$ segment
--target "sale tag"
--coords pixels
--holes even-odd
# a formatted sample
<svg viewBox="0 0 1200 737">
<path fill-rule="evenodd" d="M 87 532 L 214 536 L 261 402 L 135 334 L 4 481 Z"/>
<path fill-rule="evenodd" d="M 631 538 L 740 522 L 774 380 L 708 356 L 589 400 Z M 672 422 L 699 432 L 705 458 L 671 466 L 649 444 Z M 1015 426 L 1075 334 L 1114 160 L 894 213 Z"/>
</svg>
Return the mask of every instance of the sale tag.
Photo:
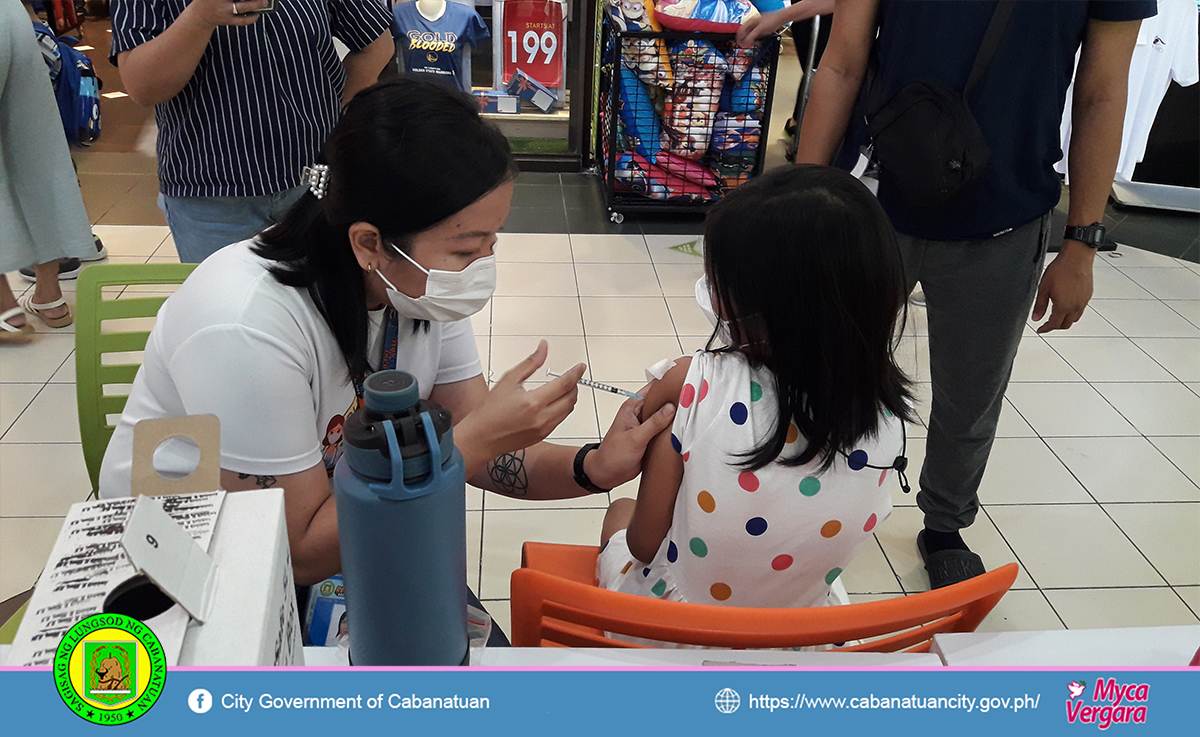
<svg viewBox="0 0 1200 737">
<path fill-rule="evenodd" d="M 564 4 L 558 0 L 506 0 L 503 4 L 503 81 L 506 85 L 518 69 L 548 88 L 555 89 L 563 86 L 565 31 Z"/>
</svg>

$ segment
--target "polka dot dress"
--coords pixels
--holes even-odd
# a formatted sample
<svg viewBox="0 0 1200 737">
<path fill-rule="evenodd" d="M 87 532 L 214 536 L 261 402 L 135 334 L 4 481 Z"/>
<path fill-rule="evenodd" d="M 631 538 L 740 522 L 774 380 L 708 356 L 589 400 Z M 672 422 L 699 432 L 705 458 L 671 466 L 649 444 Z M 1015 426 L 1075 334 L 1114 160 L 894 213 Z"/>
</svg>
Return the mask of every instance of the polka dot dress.
<svg viewBox="0 0 1200 737">
<path fill-rule="evenodd" d="M 672 446 L 684 461 L 684 472 L 669 533 L 650 564 L 634 561 L 621 533 L 603 551 L 597 568 L 601 587 L 658 598 L 735 606 L 780 607 L 818 606 L 827 603 L 830 589 L 880 523 L 890 515 L 893 472 L 870 467 L 890 465 L 902 448 L 900 421 L 885 416 L 878 438 L 866 438 L 851 452 L 838 456 L 830 468 L 822 472 L 817 461 L 797 468 L 773 464 L 751 472 L 737 467 L 738 455 L 757 446 L 774 429 L 777 410 L 774 377 L 765 369 L 752 369 L 739 354 L 699 354 L 693 357 L 672 429 Z M 793 424 L 788 425 L 784 456 L 793 456 L 806 442 Z"/>
</svg>

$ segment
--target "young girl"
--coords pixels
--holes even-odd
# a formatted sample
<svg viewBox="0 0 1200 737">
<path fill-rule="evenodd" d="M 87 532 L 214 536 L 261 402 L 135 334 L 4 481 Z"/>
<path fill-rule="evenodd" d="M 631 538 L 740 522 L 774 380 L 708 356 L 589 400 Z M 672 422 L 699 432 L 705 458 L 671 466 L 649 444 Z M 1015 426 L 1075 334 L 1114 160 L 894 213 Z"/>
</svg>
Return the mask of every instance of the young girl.
<svg viewBox="0 0 1200 737">
<path fill-rule="evenodd" d="M 795 166 L 773 171 L 729 193 L 710 213 L 706 222 L 705 275 L 697 284 L 697 299 L 716 327 L 706 349 L 682 360 L 648 390 L 643 413 L 677 400 L 674 426 L 656 437 L 647 453 L 637 500 L 619 499 L 611 505 L 604 521 L 597 571 L 600 586 L 611 590 L 695 603 L 759 607 L 804 607 L 847 602 L 839 577 L 891 508 L 889 478 L 905 467 L 903 423 L 911 418 L 909 383 L 891 353 L 905 301 L 905 281 L 894 233 L 878 202 L 860 182 L 843 171 L 819 166 Z"/>
</svg>

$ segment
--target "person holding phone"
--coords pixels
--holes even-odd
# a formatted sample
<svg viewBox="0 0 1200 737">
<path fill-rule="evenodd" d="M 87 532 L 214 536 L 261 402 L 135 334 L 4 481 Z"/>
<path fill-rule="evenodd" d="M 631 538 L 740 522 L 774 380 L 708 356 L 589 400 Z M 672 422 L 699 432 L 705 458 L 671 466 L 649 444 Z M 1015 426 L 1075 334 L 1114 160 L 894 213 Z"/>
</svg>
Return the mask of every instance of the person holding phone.
<svg viewBox="0 0 1200 737">
<path fill-rule="evenodd" d="M 161 208 L 171 229 L 181 262 L 198 263 L 220 248 L 251 236 L 277 220 L 301 194 L 301 168 L 313 160 L 336 122 L 342 108 L 358 92 L 374 83 L 393 55 L 389 11 L 375 0 L 113 0 L 110 61 L 119 67 L 124 88 L 137 103 L 156 107 Z M 351 52 L 340 62 L 333 38 L 341 40 Z"/>
</svg>

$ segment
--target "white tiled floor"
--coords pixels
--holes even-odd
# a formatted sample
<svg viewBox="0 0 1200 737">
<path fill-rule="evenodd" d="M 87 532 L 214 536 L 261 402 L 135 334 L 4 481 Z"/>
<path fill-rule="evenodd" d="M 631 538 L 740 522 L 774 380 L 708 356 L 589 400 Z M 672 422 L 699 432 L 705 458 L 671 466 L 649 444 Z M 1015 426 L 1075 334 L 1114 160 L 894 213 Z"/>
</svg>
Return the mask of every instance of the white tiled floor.
<svg viewBox="0 0 1200 737">
<path fill-rule="evenodd" d="M 983 626 L 985 630 L 1170 624 L 1200 621 L 1200 368 L 1200 266 L 1122 247 L 1119 258 L 1103 255 L 1097 261 L 1093 307 L 1072 330 L 1043 337 L 1028 329 L 1017 359 L 994 450 L 980 492 L 985 508 L 964 535 L 990 568 L 1015 560 L 1023 568 L 1014 588 Z M 504 235 L 498 250 L 499 290 L 491 305 L 473 320 L 484 364 L 497 377 L 547 337 L 551 348 L 547 365 L 558 370 L 584 360 L 594 378 L 632 388 L 640 387 L 647 364 L 702 346 L 709 330 L 692 297 L 701 260 L 671 247 L 697 240 L 688 236 Z M 5 347 L 0 355 L 0 600 L 33 583 L 68 505 L 85 497 L 89 488 L 80 450 L 74 403 L 73 335 L 44 328 L 34 345 Z M 469 581 L 503 625 L 508 624 L 509 575 L 518 562 L 523 540 L 594 544 L 608 499 L 602 496 L 564 502 L 522 503 L 473 490 L 468 496 Z M 845 574 L 846 585 L 857 600 L 904 595 L 929 586 L 913 542 L 922 520 L 913 498 L 896 491 L 894 512 Z M 174 249 L 164 227 L 96 227 L 116 261 L 174 260 Z M 571 445 L 597 439 L 621 403 L 614 396 L 584 390 L 575 412 L 552 436 Z M 915 375 L 925 418 L 930 394 L 925 315 L 917 308 L 911 312 L 900 359 Z M 915 470 L 924 454 L 924 428 L 912 428 L 909 454 Z M 612 497 L 636 494 L 632 483 L 613 492 Z"/>
</svg>

